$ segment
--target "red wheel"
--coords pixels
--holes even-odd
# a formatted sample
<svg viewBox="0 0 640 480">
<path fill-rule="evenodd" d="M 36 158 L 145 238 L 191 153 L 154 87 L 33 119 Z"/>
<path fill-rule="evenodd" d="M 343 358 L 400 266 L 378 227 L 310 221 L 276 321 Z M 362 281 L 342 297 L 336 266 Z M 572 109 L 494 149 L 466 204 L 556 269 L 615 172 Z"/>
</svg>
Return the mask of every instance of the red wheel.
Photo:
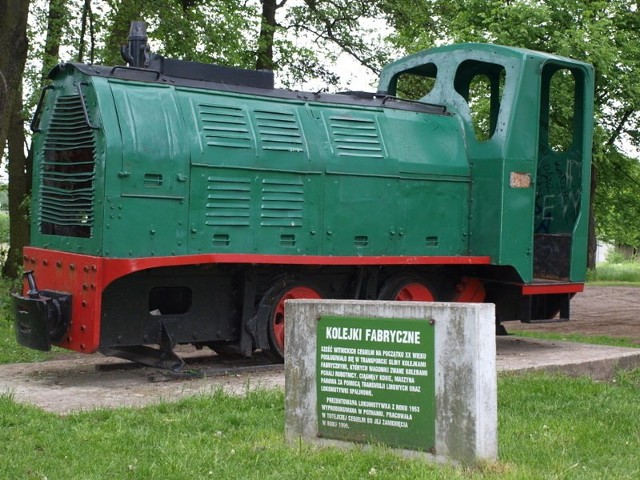
<svg viewBox="0 0 640 480">
<path fill-rule="evenodd" d="M 407 301 L 436 301 L 436 296 L 435 291 L 426 281 L 414 276 L 400 276 L 393 277 L 386 282 L 380 290 L 378 298 L 382 300 Z"/>
<path fill-rule="evenodd" d="M 290 287 L 283 289 L 280 294 L 273 297 L 274 302 L 269 320 L 268 331 L 268 338 L 270 347 L 270 351 L 264 352 L 275 361 L 282 362 L 284 359 L 285 337 L 285 301 L 293 299 L 318 299 L 322 298 L 320 294 L 312 288 L 302 285 Z"/>
<path fill-rule="evenodd" d="M 486 292 L 482 283 L 479 279 L 470 277 L 463 277 L 456 286 L 456 294 L 453 299 L 454 302 L 476 303 L 480 303 L 484 302 L 486 296 Z"/>
<path fill-rule="evenodd" d="M 396 295 L 396 298 L 393 300 L 402 301 L 434 301 L 435 299 L 431 291 L 423 284 L 416 282 L 407 284 L 400 289 Z"/>
</svg>

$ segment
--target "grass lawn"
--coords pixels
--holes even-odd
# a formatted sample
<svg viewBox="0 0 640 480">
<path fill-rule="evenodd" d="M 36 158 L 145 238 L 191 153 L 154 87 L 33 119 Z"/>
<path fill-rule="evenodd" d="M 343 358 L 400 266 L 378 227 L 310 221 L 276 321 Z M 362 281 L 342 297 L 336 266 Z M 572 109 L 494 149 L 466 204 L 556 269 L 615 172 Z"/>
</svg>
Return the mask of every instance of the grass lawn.
<svg viewBox="0 0 640 480">
<path fill-rule="evenodd" d="M 68 480 L 115 479 L 300 479 L 304 480 L 363 479 L 640 479 L 640 373 L 639 369 L 631 372 L 621 372 L 613 382 L 605 383 L 541 374 L 520 375 L 504 374 L 499 375 L 499 461 L 474 469 L 429 464 L 423 461 L 400 458 L 384 447 L 343 450 L 313 447 L 301 442 L 292 446 L 284 444 L 284 401 L 282 391 L 260 391 L 247 394 L 246 398 L 231 397 L 218 391 L 176 402 L 136 409 L 99 410 L 60 416 L 14 402 L 9 391 L 0 393 L 0 479 Z M 0 305 L 0 362 L 39 361 L 51 355 L 16 346 L 12 324 L 5 320 L 6 306 Z M 617 339 L 596 338 L 596 343 L 633 346 Z M 558 335 L 558 340 L 593 341 L 593 337 Z"/>
<path fill-rule="evenodd" d="M 59 416 L 13 402 L 9 394 L 0 397 L 0 441 L 3 445 L 0 479 L 207 479 L 393 479 L 604 479 L 640 479 L 640 370 L 619 375 L 615 382 L 605 383 L 547 375 L 501 375 L 499 379 L 499 461 L 473 470 L 460 467 L 432 465 L 423 461 L 400 458 L 384 448 L 342 450 L 312 447 L 304 443 L 288 446 L 283 442 L 284 404 L 282 391 L 262 391 L 250 393 L 244 398 L 232 397 L 219 392 L 141 409 L 102 410 Z"/>
<path fill-rule="evenodd" d="M 515 336 L 560 341 L 574 342 L 588 344 L 615 346 L 633 348 L 640 348 L 640 345 L 631 338 L 619 337 L 613 337 L 602 335 L 586 335 L 574 333 L 540 332 L 542 331 L 526 331 L 514 329 L 509 333 Z"/>
<path fill-rule="evenodd" d="M 43 352 L 26 348 L 19 345 L 16 340 L 14 327 L 10 320 L 4 318 L 0 318 L 0 364 L 41 361 L 51 357 L 53 353 L 47 352 Z"/>
<path fill-rule="evenodd" d="M 602 263 L 597 265 L 596 268 L 588 272 L 588 280 L 589 284 L 604 286 L 640 286 L 640 262 L 625 261 L 617 263 Z"/>
</svg>

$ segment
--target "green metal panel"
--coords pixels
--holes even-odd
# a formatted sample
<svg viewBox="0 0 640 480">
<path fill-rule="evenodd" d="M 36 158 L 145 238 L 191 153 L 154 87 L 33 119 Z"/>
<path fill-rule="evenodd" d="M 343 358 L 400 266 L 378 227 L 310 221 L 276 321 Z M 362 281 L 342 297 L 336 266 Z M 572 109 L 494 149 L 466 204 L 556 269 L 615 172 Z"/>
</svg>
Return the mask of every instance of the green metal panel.
<svg viewBox="0 0 640 480">
<path fill-rule="evenodd" d="M 196 135 L 196 141 L 191 146 L 192 164 L 200 166 L 205 166 L 295 171 L 308 171 L 317 160 L 311 161 L 307 144 L 309 136 L 303 131 L 301 116 L 305 116 L 304 103 L 292 101 L 275 101 L 270 99 L 232 93 L 179 88 L 177 92 L 185 118 L 185 122 Z"/>
<path fill-rule="evenodd" d="M 78 93 L 74 95 L 58 95 L 53 108 L 53 114 L 45 136 L 44 149 L 47 153 L 42 160 L 41 178 L 42 182 L 42 200 L 39 214 L 41 223 L 49 223 L 64 227 L 86 229 L 87 238 L 94 227 L 95 213 L 94 207 L 95 197 L 95 140 L 93 132 L 84 118 L 82 102 Z M 77 159 L 73 163 L 73 171 L 64 157 L 68 156 L 70 152 L 76 152 Z"/>
<path fill-rule="evenodd" d="M 399 184 L 397 196 L 402 207 L 399 213 L 397 237 L 399 242 L 398 254 L 405 255 L 417 254 L 421 255 L 450 256 L 468 254 L 468 235 L 470 182 L 463 178 L 458 181 L 421 181 L 404 179 Z"/>
<path fill-rule="evenodd" d="M 397 159 L 389 157 L 379 122 L 382 109 L 369 110 L 354 108 L 313 105 L 313 109 L 322 121 L 322 126 L 331 150 L 326 160 L 326 172 L 324 188 L 324 222 L 322 252 L 329 255 L 395 255 L 397 227 L 397 203 L 394 196 L 397 191 Z"/>
<path fill-rule="evenodd" d="M 193 191 L 190 216 L 190 250 L 195 253 L 215 251 L 225 253 L 315 254 L 319 254 L 319 209 L 314 207 L 318 180 L 315 176 L 306 176 L 298 173 L 266 172 L 252 170 L 194 167 L 192 187 Z"/>
<path fill-rule="evenodd" d="M 469 166 L 465 156 L 464 145 L 456 123 L 450 117 L 411 112 L 384 110 L 372 112 L 342 108 L 338 110 L 323 107 L 322 115 L 333 155 L 327 159 L 328 180 L 325 185 L 325 212 L 324 253 L 334 255 L 438 255 L 443 254 L 458 255 L 467 252 L 468 193 Z"/>
<path fill-rule="evenodd" d="M 252 227 L 252 220 L 254 213 L 252 198 L 253 192 L 253 180 L 243 171 L 195 167 L 192 171 L 192 192 L 191 209 L 189 213 L 190 235 L 190 250 L 194 253 L 202 253 L 210 250 L 224 252 L 255 252 L 255 231 Z"/>
<path fill-rule="evenodd" d="M 379 123 L 380 111 L 369 111 L 362 109 L 351 109 L 327 106 L 322 108 L 316 107 L 321 113 L 327 137 L 331 146 L 331 155 L 327 158 L 326 169 L 327 173 L 359 173 L 367 175 L 391 175 L 397 172 L 396 160 L 389 157 L 381 131 Z"/>
<path fill-rule="evenodd" d="M 404 164 L 405 175 L 413 172 L 431 178 L 444 174 L 457 182 L 461 176 L 468 180 L 468 168 L 461 139 L 455 131 L 449 132 L 439 122 L 452 122 L 446 117 L 339 105 L 309 104 L 293 101 L 276 102 L 264 98 L 180 89 L 179 95 L 186 122 L 198 134 L 196 143 L 192 144 L 193 179 L 190 218 L 190 251 L 252 252 L 274 254 L 379 255 L 396 254 L 400 248 L 410 254 L 424 254 L 427 234 L 414 242 L 413 236 L 402 237 L 402 229 L 411 230 L 408 208 L 424 208 L 416 203 L 398 201 L 400 171 L 399 160 L 409 147 L 414 154 Z M 465 207 L 461 206 L 447 226 L 449 233 L 466 222 Z M 401 122 L 413 140 L 408 148 L 397 136 L 395 122 Z M 447 251 L 459 255 L 466 225 Z M 439 133 L 424 138 L 419 122 Z M 427 190 L 413 202 L 426 200 Z M 464 198 L 455 199 L 466 204 L 466 189 L 462 189 Z M 438 160 L 443 155 L 449 155 L 448 163 Z M 443 214 L 429 223 L 443 220 Z M 319 165 L 325 165 L 324 175 Z"/>
<path fill-rule="evenodd" d="M 397 211 L 399 207 L 396 195 L 398 191 L 398 181 L 389 177 L 327 175 L 325 179 L 324 202 L 324 227 L 323 254 L 334 255 L 391 255 L 396 253 L 397 223 Z"/>
<path fill-rule="evenodd" d="M 148 84 L 141 84 L 111 80 L 111 87 L 118 116 L 118 122 L 122 137 L 122 169 L 119 173 L 121 180 L 121 191 L 123 196 L 184 199 L 188 196 L 189 150 L 189 135 L 185 135 L 185 128 L 174 90 L 167 86 Z"/>
<path fill-rule="evenodd" d="M 189 157 L 190 135 L 185 127 L 174 89 L 168 86 L 111 80 L 110 85 L 122 139 L 122 162 L 116 174 L 118 181 L 111 183 L 112 187 L 118 185 L 116 191 L 111 191 L 105 209 L 105 222 L 104 255 L 117 257 L 130 257 L 154 255 L 175 255 L 187 252 L 187 217 L 190 180 Z"/>
<path fill-rule="evenodd" d="M 535 238 L 534 247 L 536 275 L 580 281 L 584 280 L 587 248 L 588 198 L 590 183 L 591 134 L 593 125 L 592 106 L 593 85 L 591 69 L 583 67 L 579 68 L 566 62 L 549 62 L 541 66 L 541 101 L 538 163 L 537 167 L 536 186 Z M 571 124 L 559 128 L 553 124 L 552 112 L 569 102 L 568 109 L 572 113 Z M 573 99 L 557 98 L 557 92 L 564 86 L 573 89 Z M 553 257 L 569 257 L 566 264 L 554 265 Z M 565 134 L 564 142 L 560 134 Z"/>
<path fill-rule="evenodd" d="M 321 238 L 319 220 L 320 215 L 316 167 L 322 157 L 309 155 L 308 138 L 313 137 L 303 130 L 303 119 L 309 116 L 301 102 L 276 102 L 263 98 L 216 92 L 204 92 L 191 89 L 180 89 L 179 94 L 186 122 L 197 134 L 197 141 L 191 145 L 193 177 L 190 217 L 190 250 L 195 253 L 212 251 L 230 253 L 318 254 Z"/>
</svg>

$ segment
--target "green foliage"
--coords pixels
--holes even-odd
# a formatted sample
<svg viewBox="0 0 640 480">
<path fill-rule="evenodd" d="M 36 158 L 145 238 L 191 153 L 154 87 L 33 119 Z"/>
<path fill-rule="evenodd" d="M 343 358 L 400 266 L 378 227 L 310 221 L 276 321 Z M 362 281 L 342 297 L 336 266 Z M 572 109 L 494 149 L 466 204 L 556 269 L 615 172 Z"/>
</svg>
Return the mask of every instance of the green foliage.
<svg viewBox="0 0 640 480">
<path fill-rule="evenodd" d="M 0 213 L 0 244 L 5 244 L 9 242 L 9 215 L 5 213 Z M 0 246 L 0 250 L 5 247 Z"/>
<path fill-rule="evenodd" d="M 55 0 L 55 5 L 64 4 L 61 59 L 46 60 L 45 72 L 59 60 L 76 61 L 81 45 L 84 52 L 84 61 L 108 65 L 123 64 L 119 47 L 126 44 L 131 21 L 145 20 L 153 52 L 174 58 L 255 69 L 262 18 L 262 3 L 255 0 L 240 2 L 233 0 L 160 0 L 153 2 L 138 0 L 103 0 L 91 2 L 89 12 L 84 11 L 85 0 Z M 382 22 L 369 26 L 381 16 L 376 2 L 337 0 L 322 0 L 287 3 L 271 0 L 277 12 L 276 24 L 273 28 L 273 59 L 280 81 L 285 85 L 299 88 L 312 80 L 319 80 L 329 85 L 337 85 L 343 73 L 334 64 L 338 54 L 345 53 L 371 71 L 376 73 L 389 59 L 384 39 L 376 30 Z M 32 47 L 27 91 L 39 91 L 49 11 L 48 2 L 35 1 L 30 12 L 35 20 L 31 28 Z M 81 23 L 86 12 L 89 16 L 87 30 L 81 39 Z M 30 110 L 34 108 L 37 93 L 31 96 Z"/>
<path fill-rule="evenodd" d="M 432 464 L 420 460 L 404 458 L 382 447 L 343 449 L 314 447 L 302 442 L 288 446 L 283 441 L 284 399 L 282 391 L 254 391 L 241 398 L 230 396 L 218 391 L 172 403 L 137 409 L 100 410 L 57 416 L 30 406 L 17 404 L 10 395 L 0 396 L 0 437 L 5 461 L 0 464 L 0 478 L 32 478 L 99 479 L 104 477 L 146 479 L 169 478 L 176 480 L 198 478 L 267 479 L 440 479 L 636 478 L 640 473 L 639 441 L 640 409 L 637 397 L 640 380 L 640 370 L 622 373 L 610 384 L 538 374 L 522 376 L 506 375 L 499 378 L 499 462 L 482 465 L 476 469 Z"/>
<path fill-rule="evenodd" d="M 607 253 L 606 258 L 606 262 L 609 264 L 616 264 L 623 263 L 627 260 L 624 255 L 619 249 L 613 248 Z"/>
<path fill-rule="evenodd" d="M 147 22 L 147 33 L 152 40 L 153 52 L 186 60 L 225 64 L 229 66 L 252 68 L 254 63 L 255 37 L 248 33 L 257 31 L 259 19 L 255 5 L 249 5 L 245 2 L 225 1 L 212 1 L 182 2 L 175 0 L 160 0 L 153 3 L 139 0 L 112 0 L 102 27 L 106 35 L 104 48 L 100 52 L 100 62 L 108 65 L 123 64 L 120 54 L 120 45 L 126 45 L 131 21 L 143 20 Z"/>
<path fill-rule="evenodd" d="M 640 247 L 640 225 L 638 221 L 640 217 L 640 164 L 637 160 L 629 158 L 610 148 L 609 154 L 602 157 L 597 171 L 598 185 L 596 192 L 596 214 L 598 235 L 602 240 L 617 244 L 628 245 L 636 248 Z"/>
</svg>

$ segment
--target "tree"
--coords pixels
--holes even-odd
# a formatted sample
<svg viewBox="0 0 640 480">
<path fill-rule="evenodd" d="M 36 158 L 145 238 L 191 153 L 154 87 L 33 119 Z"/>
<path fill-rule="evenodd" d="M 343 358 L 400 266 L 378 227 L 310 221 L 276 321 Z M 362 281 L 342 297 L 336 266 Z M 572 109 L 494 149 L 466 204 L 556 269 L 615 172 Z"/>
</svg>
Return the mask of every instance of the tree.
<svg viewBox="0 0 640 480">
<path fill-rule="evenodd" d="M 5 144 L 8 139 L 9 155 L 9 172 L 17 164 L 11 160 L 13 153 L 18 160 L 18 166 L 21 162 L 23 174 L 25 164 L 22 101 L 22 91 L 21 84 L 22 76 L 27 57 L 28 43 L 26 30 L 29 5 L 29 1 L 0 0 L 0 12 L 4 12 L 0 19 L 0 159 L 3 153 Z M 11 247 L 18 238 L 19 240 L 23 232 L 14 231 L 15 222 L 13 216 L 16 211 L 16 199 L 9 187 L 9 211 L 11 224 L 10 229 Z M 18 260 L 14 249 L 10 248 L 8 258 L 5 266 L 9 264 L 14 265 L 7 271 L 12 277 L 16 277 Z M 28 233 L 28 224 L 23 220 L 22 225 L 27 225 Z"/>
<path fill-rule="evenodd" d="M 14 279 L 18 274 L 21 261 L 23 247 L 27 245 L 29 240 L 29 215 L 27 201 L 31 190 L 32 162 L 32 152 L 30 148 L 26 155 L 25 150 L 27 142 L 25 135 L 25 123 L 27 115 L 22 96 L 23 88 L 19 84 L 12 111 L 8 134 L 8 146 L 9 160 L 8 164 L 9 182 L 8 194 L 9 198 L 10 238 L 10 247 L 2 271 L 3 275 Z M 39 85 L 45 83 L 48 71 L 58 62 L 59 53 L 63 32 L 63 27 L 67 22 L 66 0 L 50 0 L 46 17 L 46 38 L 42 54 L 42 66 L 36 81 Z"/>
<path fill-rule="evenodd" d="M 27 56 L 28 44 L 26 30 L 29 5 L 29 1 L 19 0 L 0 0 L 0 159 L 2 158 L 16 97 L 19 95 L 19 88 Z"/>
<path fill-rule="evenodd" d="M 78 52 L 76 61 L 80 63 L 84 61 L 85 49 L 85 40 L 87 28 L 87 25 L 90 31 L 89 36 L 90 40 L 89 59 L 89 63 L 93 63 L 95 56 L 95 29 L 93 12 L 91 6 L 91 0 L 84 0 L 84 4 L 82 8 L 81 23 L 81 27 L 78 45 Z"/>
<path fill-rule="evenodd" d="M 283 48 L 286 39 L 279 44 L 280 55 L 289 54 L 280 62 L 288 67 L 288 78 L 286 84 L 300 84 L 311 78 L 318 78 L 330 85 L 336 85 L 340 82 L 342 73 L 336 69 L 336 60 L 342 54 L 346 54 L 356 64 L 360 65 L 374 75 L 378 75 L 391 56 L 383 34 L 377 30 L 382 26 L 379 20 L 383 12 L 376 3 L 366 0 L 305 0 L 288 7 L 286 18 L 281 28 L 298 40 L 298 49 L 289 49 Z M 298 39 L 307 39 L 309 46 L 305 48 L 303 43 Z"/>
<path fill-rule="evenodd" d="M 615 244 L 632 246 L 637 249 L 640 244 L 640 228 L 629 228 L 630 220 L 640 217 L 640 203 L 637 198 L 640 193 L 640 163 L 613 150 L 607 155 L 608 163 L 607 170 L 611 170 L 618 175 L 605 175 L 601 178 L 599 187 L 596 193 L 596 204 L 601 206 L 606 204 L 606 208 L 600 208 L 597 215 L 600 222 L 599 234 L 601 239 Z"/>
<path fill-rule="evenodd" d="M 256 70 L 274 70 L 276 66 L 274 60 L 274 37 L 277 27 L 276 16 L 277 10 L 281 8 L 286 4 L 286 0 L 282 0 L 279 4 L 276 0 L 261 0 L 262 7 L 260 31 L 257 44 L 256 59 Z"/>
<path fill-rule="evenodd" d="M 181 59 L 249 68 L 255 67 L 254 47 L 255 37 L 247 33 L 258 29 L 259 22 L 256 7 L 232 0 L 159 0 L 153 3 L 141 0 L 108 0 L 109 10 L 102 25 L 105 35 L 105 45 L 98 57 L 98 62 L 108 65 L 121 64 L 120 45 L 126 45 L 131 21 L 144 20 L 147 24 L 149 37 L 154 40 L 153 48 L 155 53 Z"/>
<path fill-rule="evenodd" d="M 10 180 L 8 190 L 10 229 L 10 245 L 6 260 L 2 269 L 3 276 L 14 278 L 18 277 L 19 269 L 22 264 L 22 248 L 28 244 L 29 236 L 29 223 L 28 206 L 26 200 L 31 189 L 31 169 L 25 153 L 26 142 L 24 128 L 25 123 L 22 98 L 22 88 L 19 86 L 19 95 L 15 97 L 9 129 L 8 142 L 9 161 L 8 170 Z"/>
</svg>

